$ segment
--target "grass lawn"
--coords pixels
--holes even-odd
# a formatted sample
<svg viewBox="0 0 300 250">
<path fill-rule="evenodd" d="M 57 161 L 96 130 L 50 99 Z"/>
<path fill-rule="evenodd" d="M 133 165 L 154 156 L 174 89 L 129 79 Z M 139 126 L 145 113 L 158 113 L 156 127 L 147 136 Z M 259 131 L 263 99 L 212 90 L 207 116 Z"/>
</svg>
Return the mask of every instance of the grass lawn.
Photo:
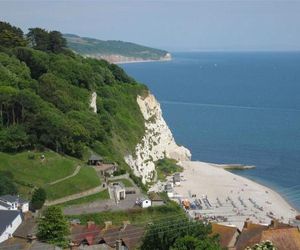
<svg viewBox="0 0 300 250">
<path fill-rule="evenodd" d="M 171 175 L 177 172 L 182 172 L 183 170 L 183 168 L 175 163 L 178 163 L 174 160 L 165 158 L 165 159 L 158 160 L 156 163 L 157 177 L 157 179 L 162 181 L 166 181 L 166 177 Z"/>
<path fill-rule="evenodd" d="M 125 187 L 133 187 L 133 185 L 131 181 L 127 179 L 123 178 L 125 179 L 118 179 L 109 181 L 109 183 L 120 182 L 122 182 L 123 183 Z"/>
<path fill-rule="evenodd" d="M 120 211 L 110 212 L 110 211 L 98 213 L 90 214 L 84 214 L 76 216 L 69 216 L 68 218 L 76 219 L 80 219 L 81 223 L 86 224 L 90 220 L 95 221 L 96 224 L 103 225 L 105 221 L 112 221 L 113 225 L 122 225 L 123 221 L 129 220 L 132 224 L 146 224 L 154 220 L 156 221 L 161 218 L 172 217 L 186 216 L 183 210 L 174 202 L 168 203 L 170 204 L 157 207 L 151 207 L 144 209 L 140 208 L 132 209 L 125 211 Z"/>
<path fill-rule="evenodd" d="M 96 172 L 93 168 L 87 167 L 82 167 L 77 175 L 66 180 L 58 183 L 54 185 L 45 187 L 47 194 L 47 199 L 52 200 L 60 198 L 87 190 L 95 187 L 100 185 L 101 184 Z"/>
<path fill-rule="evenodd" d="M 15 180 L 37 186 L 42 186 L 48 183 L 72 174 L 80 161 L 70 157 L 64 157 L 58 154 L 51 151 L 41 153 L 25 152 L 16 154 L 12 154 L 0 153 L 0 170 L 6 171 L 10 171 L 13 175 Z M 41 156 L 43 153 L 45 156 L 45 160 L 41 161 Z M 33 155 L 35 159 L 29 159 L 29 155 Z"/>
<path fill-rule="evenodd" d="M 89 203 L 97 201 L 105 200 L 110 198 L 109 195 L 108 191 L 107 189 L 103 191 L 95 194 L 84 197 L 74 200 L 70 201 L 60 204 L 58 206 L 65 207 L 73 205 L 77 205 L 82 204 Z"/>
</svg>

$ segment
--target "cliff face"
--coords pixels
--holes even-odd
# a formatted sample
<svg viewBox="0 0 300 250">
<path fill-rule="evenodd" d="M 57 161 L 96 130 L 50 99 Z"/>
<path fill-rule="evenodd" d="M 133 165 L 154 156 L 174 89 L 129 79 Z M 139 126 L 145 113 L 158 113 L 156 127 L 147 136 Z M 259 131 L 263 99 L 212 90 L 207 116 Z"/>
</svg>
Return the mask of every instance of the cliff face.
<svg viewBox="0 0 300 250">
<path fill-rule="evenodd" d="M 108 55 L 104 54 L 100 54 L 94 53 L 96 54 L 83 54 L 83 56 L 93 58 L 106 60 L 111 63 L 124 63 L 139 62 L 143 62 L 162 61 L 169 61 L 173 58 L 172 57 L 170 53 L 167 53 L 163 56 L 157 59 L 145 59 L 141 57 L 132 57 L 116 54 L 110 54 Z"/>
<path fill-rule="evenodd" d="M 178 146 L 175 141 L 171 132 L 162 116 L 160 105 L 152 94 L 150 94 L 145 98 L 138 96 L 137 99 L 138 104 L 145 119 L 145 134 L 140 143 L 136 147 L 134 155 L 129 155 L 125 157 L 125 160 L 129 166 L 133 169 L 135 175 L 142 177 L 143 183 L 153 180 L 155 173 L 155 166 L 154 162 L 165 157 L 181 161 L 190 160 L 191 154 L 189 150 L 182 146 Z"/>
<path fill-rule="evenodd" d="M 97 113 L 97 107 L 96 103 L 97 99 L 97 93 L 95 92 L 93 92 L 91 97 L 90 104 L 90 108 L 94 111 L 92 112 Z"/>
</svg>

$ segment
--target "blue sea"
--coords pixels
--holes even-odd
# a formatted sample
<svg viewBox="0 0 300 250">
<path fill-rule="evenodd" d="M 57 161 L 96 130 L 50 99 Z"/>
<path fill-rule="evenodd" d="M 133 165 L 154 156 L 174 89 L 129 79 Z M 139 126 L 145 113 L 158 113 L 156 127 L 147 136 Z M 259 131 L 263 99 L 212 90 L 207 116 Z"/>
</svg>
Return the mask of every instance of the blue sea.
<svg viewBox="0 0 300 250">
<path fill-rule="evenodd" d="M 178 143 L 183 145 L 191 150 L 193 160 L 217 163 L 236 163 L 248 165 L 256 165 L 255 169 L 235 172 L 275 189 L 279 192 L 294 206 L 300 211 L 300 52 L 278 53 L 225 53 L 221 52 L 215 53 L 174 53 L 172 62 L 152 62 L 121 65 L 129 74 L 139 81 L 146 84 L 160 102 L 164 116 Z"/>
</svg>

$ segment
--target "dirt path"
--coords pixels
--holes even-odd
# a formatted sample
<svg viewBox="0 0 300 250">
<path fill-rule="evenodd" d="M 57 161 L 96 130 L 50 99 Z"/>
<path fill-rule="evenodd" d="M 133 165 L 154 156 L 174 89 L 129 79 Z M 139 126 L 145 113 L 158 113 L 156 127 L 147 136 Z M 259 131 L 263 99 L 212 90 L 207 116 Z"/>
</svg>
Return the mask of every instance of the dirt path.
<svg viewBox="0 0 300 250">
<path fill-rule="evenodd" d="M 81 167 L 82 166 L 78 165 L 72 174 L 63 178 L 57 180 L 49 183 L 49 185 L 54 185 L 65 180 L 75 176 L 78 174 L 81 168 Z"/>
<path fill-rule="evenodd" d="M 56 200 L 48 201 L 45 202 L 45 205 L 48 206 L 60 204 L 65 202 L 77 199 L 94 194 L 102 191 L 107 189 L 101 186 L 103 185 L 96 187 L 92 189 L 87 190 L 79 193 L 68 196 L 66 196 L 62 198 Z"/>
</svg>

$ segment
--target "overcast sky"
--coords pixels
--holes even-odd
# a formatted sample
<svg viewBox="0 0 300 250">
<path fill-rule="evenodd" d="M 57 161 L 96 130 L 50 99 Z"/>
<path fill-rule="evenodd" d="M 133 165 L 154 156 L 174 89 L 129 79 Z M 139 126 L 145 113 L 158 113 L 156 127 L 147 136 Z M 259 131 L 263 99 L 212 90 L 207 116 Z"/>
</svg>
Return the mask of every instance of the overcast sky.
<svg viewBox="0 0 300 250">
<path fill-rule="evenodd" d="M 204 1 L 200 0 L 196 1 L 181 0 L 173 1 L 166 0 L 162 1 L 149 1 L 143 0 L 129 1 L 91 1 L 85 0 L 79 1 L 47 1 L 43 0 L 37 1 L 26 1 L 0 0 L 0 19 L 10 22 L 26 31 L 30 27 L 41 27 L 51 30 L 55 29 L 65 33 L 70 33 L 107 40 L 123 40 L 165 49 L 173 51 L 210 50 L 300 50 L 300 1 L 280 1 L 248 0 L 232 1 L 227 0 L 219 1 Z"/>
</svg>

